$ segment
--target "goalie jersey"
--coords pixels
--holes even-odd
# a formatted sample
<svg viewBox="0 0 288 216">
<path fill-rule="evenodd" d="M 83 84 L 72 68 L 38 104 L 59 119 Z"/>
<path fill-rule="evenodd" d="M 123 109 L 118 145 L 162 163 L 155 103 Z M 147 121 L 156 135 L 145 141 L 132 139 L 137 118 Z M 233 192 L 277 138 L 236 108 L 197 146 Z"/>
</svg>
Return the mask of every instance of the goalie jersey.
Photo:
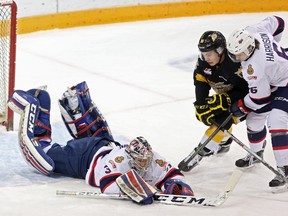
<svg viewBox="0 0 288 216">
<path fill-rule="evenodd" d="M 125 147 L 121 146 L 116 146 L 112 147 L 108 146 L 104 146 L 95 154 L 93 158 L 88 171 L 86 175 L 86 183 L 92 186 L 100 187 L 102 193 L 120 193 L 120 190 L 116 183 L 116 179 L 123 174 L 131 170 L 131 158 L 127 155 L 125 151 Z M 149 184 L 160 191 L 164 191 L 164 182 L 168 179 L 183 179 L 184 177 L 182 173 L 177 169 L 171 166 L 164 158 L 154 151 L 153 152 L 153 157 L 151 165 L 142 173 L 139 173 L 144 180 Z"/>
</svg>

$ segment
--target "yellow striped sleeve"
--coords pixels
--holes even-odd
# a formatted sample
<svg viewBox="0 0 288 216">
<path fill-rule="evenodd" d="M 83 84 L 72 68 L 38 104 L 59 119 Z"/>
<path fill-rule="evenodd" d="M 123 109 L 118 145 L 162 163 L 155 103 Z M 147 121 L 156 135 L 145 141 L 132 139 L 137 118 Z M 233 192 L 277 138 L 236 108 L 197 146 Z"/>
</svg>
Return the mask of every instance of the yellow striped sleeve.
<svg viewBox="0 0 288 216">
<path fill-rule="evenodd" d="M 195 77 L 197 81 L 208 83 L 206 78 L 202 75 L 198 73 L 197 73 Z"/>
</svg>

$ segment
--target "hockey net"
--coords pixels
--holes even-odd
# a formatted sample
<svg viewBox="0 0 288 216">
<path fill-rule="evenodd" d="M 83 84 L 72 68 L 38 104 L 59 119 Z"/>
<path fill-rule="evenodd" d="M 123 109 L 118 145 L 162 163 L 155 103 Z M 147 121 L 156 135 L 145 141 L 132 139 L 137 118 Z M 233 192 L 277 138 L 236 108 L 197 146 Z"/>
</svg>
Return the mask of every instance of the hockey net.
<svg viewBox="0 0 288 216">
<path fill-rule="evenodd" d="M 12 93 L 14 89 L 15 79 L 15 68 L 16 46 L 16 32 L 17 18 L 16 20 L 17 12 L 17 7 L 16 3 L 12 0 L 0 0 L 0 124 L 6 126 L 8 131 L 13 129 L 13 113 L 7 106 L 7 102 L 8 98 Z"/>
</svg>

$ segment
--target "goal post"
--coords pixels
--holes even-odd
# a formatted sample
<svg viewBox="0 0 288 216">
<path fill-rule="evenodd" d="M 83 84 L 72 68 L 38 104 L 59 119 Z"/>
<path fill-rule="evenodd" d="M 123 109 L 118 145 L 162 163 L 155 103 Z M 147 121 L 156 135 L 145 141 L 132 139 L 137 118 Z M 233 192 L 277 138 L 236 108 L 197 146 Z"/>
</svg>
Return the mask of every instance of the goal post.
<svg viewBox="0 0 288 216">
<path fill-rule="evenodd" d="M 13 130 L 13 112 L 8 108 L 7 103 L 8 98 L 14 90 L 15 82 L 15 71 L 16 49 L 16 37 L 17 15 L 17 7 L 16 3 L 12 0 L 0 0 L 0 124 L 5 126 L 9 130 Z"/>
</svg>

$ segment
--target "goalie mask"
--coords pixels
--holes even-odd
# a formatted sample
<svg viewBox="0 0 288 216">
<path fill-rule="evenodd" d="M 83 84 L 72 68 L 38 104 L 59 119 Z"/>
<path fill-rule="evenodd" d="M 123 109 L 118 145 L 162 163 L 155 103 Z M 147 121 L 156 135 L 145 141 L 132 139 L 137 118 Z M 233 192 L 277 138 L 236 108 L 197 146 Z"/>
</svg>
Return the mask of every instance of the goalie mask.
<svg viewBox="0 0 288 216">
<path fill-rule="evenodd" d="M 147 169 L 151 164 L 153 156 L 152 148 L 145 138 L 141 137 L 136 137 L 136 138 L 132 140 L 128 146 L 126 148 L 126 152 L 129 158 L 131 158 L 130 164 L 132 168 L 136 169 L 139 173 L 141 176 L 141 173 Z"/>
</svg>

